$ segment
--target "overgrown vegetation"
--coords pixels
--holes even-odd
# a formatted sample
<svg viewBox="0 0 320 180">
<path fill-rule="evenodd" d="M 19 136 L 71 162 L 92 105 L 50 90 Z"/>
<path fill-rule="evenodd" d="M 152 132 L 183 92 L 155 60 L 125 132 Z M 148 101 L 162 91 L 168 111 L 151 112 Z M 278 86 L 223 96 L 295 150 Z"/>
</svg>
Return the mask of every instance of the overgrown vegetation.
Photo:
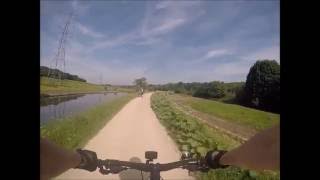
<svg viewBox="0 0 320 180">
<path fill-rule="evenodd" d="M 234 98 L 236 93 L 241 87 L 244 83 L 240 82 L 226 83 L 218 81 L 214 81 L 210 82 L 206 82 L 202 83 L 197 82 L 187 83 L 180 82 L 176 83 L 170 83 L 163 85 L 150 85 L 149 89 L 152 89 L 164 91 L 172 91 L 176 93 L 181 93 L 203 98 L 212 99 L 220 99 L 224 98 L 225 100 Z"/>
<path fill-rule="evenodd" d="M 249 73 L 248 73 L 246 82 L 238 82 L 226 83 L 219 81 L 206 82 L 202 83 L 197 82 L 187 83 L 180 82 L 176 83 L 170 83 L 162 85 L 149 85 L 150 89 L 165 91 L 172 91 L 176 93 L 188 94 L 193 96 L 203 98 L 216 100 L 229 103 L 238 104 L 249 107 L 278 113 L 280 112 L 280 65 L 274 60 L 264 60 L 262 61 L 257 61 L 251 68 Z"/>
<path fill-rule="evenodd" d="M 48 77 L 58 79 L 65 79 L 77 81 L 86 82 L 86 80 L 81 78 L 76 75 L 74 75 L 67 73 L 61 71 L 57 69 L 52 69 L 45 66 L 40 66 L 40 76 L 44 77 Z"/>
<path fill-rule="evenodd" d="M 106 84 L 108 85 L 104 85 L 104 87 L 105 91 L 116 92 L 126 92 L 128 93 L 135 92 L 135 87 L 133 86 L 126 86 L 122 85 L 124 86 L 118 85 L 112 85 Z"/>
<path fill-rule="evenodd" d="M 187 115 L 175 108 L 171 102 L 167 98 L 167 94 L 158 92 L 152 95 L 151 100 L 151 104 L 152 108 L 156 114 L 161 123 L 165 126 L 169 134 L 175 141 L 179 147 L 180 151 L 185 150 L 190 151 L 199 155 L 205 155 L 206 152 L 210 150 L 220 149 L 229 150 L 238 146 L 240 143 L 226 135 L 201 123 L 192 117 Z M 239 168 L 233 167 L 228 167 L 230 168 L 215 170 L 211 170 L 207 173 L 198 173 L 197 176 L 200 179 L 243 179 L 279 179 L 279 174 L 275 173 L 267 172 L 259 173 L 252 171 L 244 170 Z"/>
<path fill-rule="evenodd" d="M 115 99 L 111 101 L 98 105 L 78 114 L 68 117 L 54 121 L 49 122 L 41 127 L 41 136 L 45 137 L 62 146 L 69 149 L 75 149 L 84 146 L 86 142 L 98 132 L 107 122 L 109 120 L 128 102 L 136 95 L 130 94 Z"/>
<path fill-rule="evenodd" d="M 176 95 L 170 96 L 174 99 L 178 100 L 185 105 L 187 105 L 196 110 L 207 114 L 212 115 L 225 120 L 252 128 L 259 131 L 272 126 L 279 123 L 280 119 L 280 115 L 250 108 L 245 107 L 238 105 L 232 104 L 228 104 L 216 101 L 203 99 L 199 98 L 196 98 L 189 96 Z"/>
</svg>

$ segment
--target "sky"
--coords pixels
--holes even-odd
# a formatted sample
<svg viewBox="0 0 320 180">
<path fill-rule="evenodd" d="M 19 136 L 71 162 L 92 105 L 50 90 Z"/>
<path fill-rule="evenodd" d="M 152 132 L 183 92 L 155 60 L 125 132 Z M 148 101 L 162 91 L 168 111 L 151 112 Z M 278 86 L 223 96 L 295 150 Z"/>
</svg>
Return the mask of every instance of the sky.
<svg viewBox="0 0 320 180">
<path fill-rule="evenodd" d="M 250 68 L 257 60 L 268 59 L 274 59 L 280 63 L 280 18 L 279 1 L 274 0 L 262 1 L 231 1 L 202 1 L 192 0 L 180 1 L 176 0 L 164 1 L 155 0 L 151 1 L 130 1 L 124 0 L 114 1 L 110 0 L 106 1 L 80 0 L 56 1 L 42 0 L 40 12 L 40 49 L 41 65 L 55 68 L 54 57 L 58 50 L 59 41 L 64 27 L 71 13 L 74 11 L 65 45 L 65 72 L 78 75 L 92 83 L 105 83 L 117 85 L 131 85 L 136 78 L 146 77 L 148 82 L 154 84 L 162 84 L 170 82 L 208 82 L 217 80 L 227 82 L 245 81 Z M 57 67 L 61 69 L 63 62 L 59 60 Z"/>
</svg>

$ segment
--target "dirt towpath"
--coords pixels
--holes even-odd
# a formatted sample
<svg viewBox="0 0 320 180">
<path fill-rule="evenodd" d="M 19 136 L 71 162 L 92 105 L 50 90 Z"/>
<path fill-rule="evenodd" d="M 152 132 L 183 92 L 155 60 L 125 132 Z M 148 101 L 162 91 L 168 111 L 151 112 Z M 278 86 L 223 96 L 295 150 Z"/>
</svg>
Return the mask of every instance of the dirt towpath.
<svg viewBox="0 0 320 180">
<path fill-rule="evenodd" d="M 158 159 L 153 162 L 165 163 L 180 160 L 180 153 L 173 141 L 167 134 L 165 129 L 156 117 L 150 106 L 150 101 L 151 93 L 147 93 L 142 97 L 138 97 L 132 100 L 126 105 L 98 132 L 96 136 L 91 139 L 85 147 L 86 149 L 95 151 L 100 159 L 114 159 L 126 161 L 145 162 L 144 152 L 150 150 L 158 152 Z M 124 171 L 123 173 L 114 175 L 101 175 L 98 170 L 94 172 L 89 172 L 82 170 L 72 169 L 55 178 L 58 179 L 117 179 L 123 180 L 128 179 L 141 179 L 140 171 L 130 170 Z M 188 175 L 188 170 L 176 169 L 161 173 L 161 177 L 165 179 L 172 179 L 176 180 L 181 179 L 195 179 Z M 146 179 L 147 175 L 143 178 Z"/>
</svg>

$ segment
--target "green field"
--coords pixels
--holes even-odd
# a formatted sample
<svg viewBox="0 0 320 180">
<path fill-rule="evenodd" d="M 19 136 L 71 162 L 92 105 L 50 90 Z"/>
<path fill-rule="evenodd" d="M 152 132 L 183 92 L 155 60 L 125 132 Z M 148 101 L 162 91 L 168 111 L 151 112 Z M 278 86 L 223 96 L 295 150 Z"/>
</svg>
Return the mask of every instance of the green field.
<svg viewBox="0 0 320 180">
<path fill-rule="evenodd" d="M 127 96 L 123 96 L 102 104 L 93 107 L 85 111 L 70 117 L 68 117 L 54 121 L 45 125 L 41 127 L 41 136 L 45 137 L 62 146 L 69 149 L 73 149 L 84 146 L 86 142 L 98 132 L 118 111 L 136 95 L 132 94 L 128 94 Z"/>
<path fill-rule="evenodd" d="M 67 80 L 68 79 L 61 80 L 45 77 L 41 77 L 40 82 L 40 93 L 42 94 L 51 95 L 68 94 L 87 93 L 91 93 L 105 91 L 105 87 L 101 85 L 93 84 L 79 81 Z M 126 88 L 109 86 L 107 90 L 109 91 L 128 92 L 134 92 L 134 89 L 130 89 Z"/>
<path fill-rule="evenodd" d="M 40 82 L 40 90 L 41 94 L 53 94 L 72 93 L 78 93 L 95 92 L 104 91 L 104 87 L 101 85 L 92 84 L 84 82 L 69 80 L 66 79 L 62 80 L 52 79 L 54 78 L 41 77 Z"/>
<path fill-rule="evenodd" d="M 198 155 L 203 155 L 208 151 L 217 149 L 222 150 L 229 150 L 234 148 L 240 145 L 240 143 L 226 135 L 199 122 L 199 121 L 175 108 L 175 107 L 169 99 L 171 97 L 162 92 L 157 92 L 152 95 L 151 100 L 151 104 L 152 108 L 156 114 L 161 123 L 165 126 L 169 134 L 175 141 L 181 151 L 185 150 L 190 151 Z M 207 173 L 198 173 L 197 176 L 198 179 L 279 179 L 279 173 L 269 172 L 261 172 L 259 173 L 234 167 L 228 167 L 230 168 L 215 170 L 211 170 Z"/>
<path fill-rule="evenodd" d="M 279 123 L 280 119 L 280 115 L 245 107 L 239 105 L 229 104 L 224 103 L 212 100 L 209 100 L 187 96 L 180 95 L 174 94 L 176 95 L 171 95 L 171 99 L 178 101 L 184 104 L 189 106 L 195 110 L 226 120 L 235 123 L 249 127 L 249 128 L 253 128 L 259 131 L 260 130 L 267 128 Z"/>
</svg>

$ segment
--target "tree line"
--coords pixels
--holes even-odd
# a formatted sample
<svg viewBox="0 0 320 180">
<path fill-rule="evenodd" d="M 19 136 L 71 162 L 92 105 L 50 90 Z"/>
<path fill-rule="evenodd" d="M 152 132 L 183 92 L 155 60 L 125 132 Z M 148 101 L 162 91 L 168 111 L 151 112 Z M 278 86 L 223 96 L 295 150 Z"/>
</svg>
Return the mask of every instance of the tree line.
<svg viewBox="0 0 320 180">
<path fill-rule="evenodd" d="M 173 92 L 178 93 L 188 94 L 197 97 L 211 99 L 228 99 L 228 103 L 229 102 L 263 110 L 279 113 L 280 111 L 280 65 L 274 60 L 260 60 L 255 63 L 251 68 L 247 76 L 246 82 L 239 82 L 227 83 L 220 81 L 216 81 L 200 83 L 200 82 L 185 83 L 181 82 L 175 83 L 170 83 L 162 85 L 148 85 L 149 90 L 175 91 Z"/>
<path fill-rule="evenodd" d="M 58 79 L 65 79 L 77 81 L 86 82 L 86 80 L 81 78 L 76 75 L 74 75 L 67 73 L 61 71 L 57 69 L 52 69 L 45 66 L 40 66 L 40 76 L 48 77 Z"/>
<path fill-rule="evenodd" d="M 166 91 L 173 91 L 176 93 L 182 93 L 198 97 L 211 99 L 212 98 L 223 98 L 229 95 L 235 94 L 240 88 L 244 83 L 245 82 L 224 83 L 226 82 L 218 81 L 213 81 L 211 82 L 202 82 L 204 83 L 199 82 L 185 83 L 181 82 L 175 83 L 170 83 L 162 85 L 150 85 L 152 89 Z"/>
</svg>

